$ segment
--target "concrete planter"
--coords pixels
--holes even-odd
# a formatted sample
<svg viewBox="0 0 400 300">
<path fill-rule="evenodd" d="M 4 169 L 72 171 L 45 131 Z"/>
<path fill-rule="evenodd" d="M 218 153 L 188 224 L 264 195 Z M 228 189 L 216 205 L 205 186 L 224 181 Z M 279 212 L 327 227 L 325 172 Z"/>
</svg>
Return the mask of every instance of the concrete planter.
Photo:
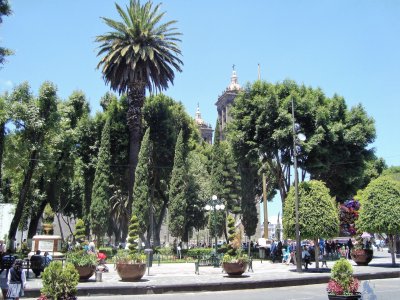
<svg viewBox="0 0 400 300">
<path fill-rule="evenodd" d="M 221 264 L 225 272 L 230 276 L 239 276 L 243 274 L 246 270 L 248 265 L 249 264 L 240 262 L 230 263 L 225 262 Z"/>
<path fill-rule="evenodd" d="M 95 271 L 96 267 L 97 266 L 75 266 L 75 267 L 79 274 L 79 281 L 86 281 L 91 277 L 92 277 Z"/>
<path fill-rule="evenodd" d="M 358 293 L 354 295 L 329 295 L 328 293 L 328 299 L 331 300 L 356 300 L 361 299 L 361 295 L 362 294 Z"/>
<path fill-rule="evenodd" d="M 373 257 L 373 250 L 371 249 L 353 249 L 351 252 L 351 257 L 354 262 L 358 265 L 365 266 L 369 264 Z"/>
<path fill-rule="evenodd" d="M 136 281 L 141 279 L 144 275 L 146 271 L 146 264 L 144 263 L 126 264 L 128 263 L 117 263 L 116 266 L 117 271 L 122 281 Z"/>
</svg>

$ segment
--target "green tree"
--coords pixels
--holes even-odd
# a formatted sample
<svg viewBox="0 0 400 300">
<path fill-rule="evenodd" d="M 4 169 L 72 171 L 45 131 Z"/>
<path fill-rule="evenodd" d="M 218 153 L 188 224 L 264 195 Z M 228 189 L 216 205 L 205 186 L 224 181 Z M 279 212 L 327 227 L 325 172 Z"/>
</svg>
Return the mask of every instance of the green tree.
<svg viewBox="0 0 400 300">
<path fill-rule="evenodd" d="M 139 225 L 139 233 L 146 242 L 147 246 L 149 246 L 152 233 L 153 233 L 153 207 L 151 182 L 152 162 L 152 153 L 153 149 L 151 140 L 150 139 L 150 129 L 147 129 L 144 136 L 139 154 L 139 161 L 136 170 L 135 179 L 136 177 L 133 193 L 134 196 L 133 213 L 137 218 Z M 144 232 L 147 232 L 147 239 L 143 238 Z"/>
<path fill-rule="evenodd" d="M 90 213 L 90 221 L 92 232 L 101 240 L 108 229 L 110 206 L 110 199 L 111 195 L 110 188 L 110 147 L 111 149 L 110 140 L 110 118 L 107 118 L 102 134 L 101 142 L 93 187 L 92 194 L 92 199 Z"/>
<path fill-rule="evenodd" d="M 318 245 L 318 239 L 323 238 L 331 238 L 335 236 L 339 233 L 339 221 L 338 210 L 333 199 L 331 197 L 328 189 L 323 182 L 314 180 L 309 181 L 305 181 L 299 184 L 298 193 L 299 207 L 298 205 L 299 217 L 299 230 L 301 234 L 301 239 L 310 239 L 314 241 L 314 245 Z M 286 238 L 294 239 L 296 235 L 295 227 L 296 223 L 295 204 L 295 191 L 293 187 L 289 192 L 288 196 L 285 203 L 285 208 L 283 212 L 283 233 Z M 316 267 L 319 268 L 319 247 L 315 247 L 315 251 Z"/>
<path fill-rule="evenodd" d="M 182 131 L 183 141 L 187 146 L 185 149 L 185 158 L 188 154 L 186 153 L 197 147 L 199 138 L 193 119 L 186 113 L 182 104 L 173 100 L 173 99 L 162 94 L 158 94 L 147 98 L 143 112 L 145 122 L 145 126 L 151 129 L 150 136 L 153 145 L 152 158 L 152 168 L 151 172 L 153 212 L 154 214 L 154 245 L 160 245 L 160 235 L 161 227 L 164 221 L 169 218 L 167 215 L 167 209 L 169 204 L 170 198 L 168 193 L 169 189 L 168 185 L 170 181 L 174 162 L 174 150 L 179 132 Z"/>
<path fill-rule="evenodd" d="M 295 105 L 295 119 L 299 129 L 306 135 L 307 140 L 301 143 L 301 148 L 298 157 L 299 166 L 302 171 L 300 177 L 303 181 L 308 172 L 311 178 L 324 181 L 334 196 L 341 200 L 347 199 L 354 194 L 363 182 L 363 173 L 366 167 L 365 163 L 373 154 L 373 149 L 366 148 L 375 139 L 375 131 L 373 119 L 367 116 L 363 107 L 359 105 L 348 110 L 343 98 L 336 95 L 330 99 L 325 96 L 321 90 L 298 85 L 292 81 L 286 81 L 274 85 L 266 82 L 256 81 L 236 97 L 232 110 L 233 121 L 229 128 L 229 138 L 232 142 L 236 157 L 250 159 L 254 163 L 258 161 L 261 155 L 263 161 L 276 179 L 283 204 L 291 185 L 293 157 L 292 114 L 292 100 Z"/>
<path fill-rule="evenodd" d="M 389 246 L 391 250 L 392 264 L 395 265 L 395 250 L 394 252 L 395 235 L 400 232 L 400 182 L 395 180 L 388 176 L 380 176 L 380 177 L 370 182 L 366 188 L 361 192 L 359 216 L 355 223 L 358 230 L 374 233 L 384 233 L 388 235 L 389 239 Z"/>
<path fill-rule="evenodd" d="M 256 178 L 257 174 L 256 169 L 247 158 L 240 162 L 240 169 L 241 179 L 240 183 L 241 187 L 241 214 L 242 212 L 241 222 L 244 228 L 245 233 L 250 239 L 256 232 L 257 227 L 258 223 L 257 207 L 256 186 Z"/>
<path fill-rule="evenodd" d="M 1 24 L 3 20 L 3 16 L 8 16 L 12 13 L 8 0 L 0 0 L 0 24 Z M 9 49 L 2 47 L 0 47 L 0 65 L 3 65 L 5 61 L 5 57 L 14 54 L 12 53 L 14 52 Z"/>
<path fill-rule="evenodd" d="M 182 133 L 181 131 L 177 140 L 175 149 L 174 166 L 172 172 L 169 188 L 169 195 L 170 199 L 169 210 L 170 215 L 169 228 L 173 236 L 183 239 L 185 238 L 185 231 L 187 220 L 186 212 L 188 204 L 187 202 L 188 188 L 186 177 L 188 173 L 188 166 L 185 155 L 186 151 Z"/>
<path fill-rule="evenodd" d="M 40 88 L 39 95 L 36 99 L 32 96 L 28 84 L 24 83 L 16 88 L 11 95 L 13 104 L 13 112 L 17 127 L 16 129 L 23 128 L 23 136 L 31 145 L 29 152 L 28 165 L 24 173 L 22 184 L 20 188 L 14 216 L 11 223 L 8 236 L 10 240 L 14 239 L 16 234 L 17 229 L 24 211 L 25 206 L 31 184 L 32 177 L 37 166 L 39 157 L 46 138 L 49 132 L 53 127 L 58 117 L 57 106 L 57 100 L 56 88 L 51 82 L 45 82 Z"/>
<path fill-rule="evenodd" d="M 174 69 L 180 72 L 182 63 L 178 56 L 182 54 L 177 44 L 179 35 L 175 27 L 171 27 L 177 21 L 170 21 L 166 23 L 159 24 L 165 13 L 158 13 L 160 4 L 153 7 L 152 2 L 148 1 L 143 6 L 138 0 L 131 0 L 125 11 L 116 3 L 116 8 L 122 21 L 117 21 L 107 18 L 103 18 L 104 22 L 115 31 L 98 36 L 95 41 L 101 43 L 98 56 L 104 55 L 98 64 L 98 68 L 102 68 L 103 77 L 113 90 L 122 93 L 127 93 L 128 100 L 127 123 L 129 130 L 129 170 L 128 193 L 128 208 L 131 209 L 133 199 L 132 195 L 135 179 L 135 170 L 138 160 L 142 130 L 142 110 L 145 99 L 145 91 L 162 90 L 168 87 L 169 82 L 173 83 L 174 77 Z"/>
</svg>

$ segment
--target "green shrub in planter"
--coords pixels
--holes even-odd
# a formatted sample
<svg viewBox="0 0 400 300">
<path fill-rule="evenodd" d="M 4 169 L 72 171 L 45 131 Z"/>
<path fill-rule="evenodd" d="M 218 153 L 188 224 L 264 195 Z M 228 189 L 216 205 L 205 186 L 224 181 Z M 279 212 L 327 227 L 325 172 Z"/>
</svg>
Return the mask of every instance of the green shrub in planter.
<svg viewBox="0 0 400 300">
<path fill-rule="evenodd" d="M 79 267 L 88 266 L 96 266 L 97 264 L 97 258 L 96 254 L 92 253 L 89 253 L 84 250 L 79 250 L 75 251 L 67 252 L 66 261 L 74 265 L 75 266 L 81 266 Z"/>
<path fill-rule="evenodd" d="M 54 300 L 69 300 L 76 299 L 77 290 L 77 286 L 79 281 L 79 275 L 75 268 L 72 264 L 68 263 L 63 267 L 61 261 L 52 261 L 42 274 L 42 281 L 43 287 L 41 291 L 47 298 L 51 298 Z"/>
</svg>

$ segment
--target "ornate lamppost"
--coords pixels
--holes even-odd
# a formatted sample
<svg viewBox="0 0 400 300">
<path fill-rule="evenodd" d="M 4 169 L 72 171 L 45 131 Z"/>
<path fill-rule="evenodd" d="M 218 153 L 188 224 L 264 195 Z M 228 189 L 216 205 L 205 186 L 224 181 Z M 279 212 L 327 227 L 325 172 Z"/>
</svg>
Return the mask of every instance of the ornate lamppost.
<svg viewBox="0 0 400 300">
<path fill-rule="evenodd" d="M 206 210 L 212 212 L 212 219 L 213 227 L 215 238 L 215 252 L 214 267 L 218 267 L 219 265 L 217 258 L 217 211 L 225 209 L 225 205 L 218 199 L 216 195 L 213 195 L 211 199 L 205 207 Z"/>
</svg>

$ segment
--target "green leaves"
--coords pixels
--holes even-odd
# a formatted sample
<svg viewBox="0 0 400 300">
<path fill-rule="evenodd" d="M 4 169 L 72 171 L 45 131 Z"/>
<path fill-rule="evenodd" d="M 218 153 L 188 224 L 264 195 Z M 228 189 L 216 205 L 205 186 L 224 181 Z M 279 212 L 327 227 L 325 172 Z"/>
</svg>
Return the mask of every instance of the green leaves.
<svg viewBox="0 0 400 300">
<path fill-rule="evenodd" d="M 107 18 L 103 18 L 104 22 L 115 31 L 101 35 L 96 38 L 96 42 L 100 42 L 98 56 L 105 55 L 101 59 L 97 67 L 102 69 L 103 76 L 106 82 L 110 84 L 112 89 L 121 93 L 127 92 L 130 88 L 130 86 L 134 81 L 144 82 L 146 87 L 150 92 L 153 90 L 162 90 L 168 87 L 169 82 L 173 83 L 174 75 L 174 69 L 180 73 L 183 62 L 178 58 L 182 53 L 175 42 L 180 40 L 175 37 L 180 35 L 172 25 L 177 21 L 171 21 L 164 23 L 160 23 L 165 13 L 159 13 L 158 11 L 160 4 L 153 7 L 152 1 L 148 1 L 143 5 L 138 1 L 131 0 L 125 11 L 116 3 L 116 8 L 122 20 L 119 22 Z"/>
<path fill-rule="evenodd" d="M 339 232 L 339 223 L 338 210 L 329 194 L 329 190 L 323 182 L 314 180 L 306 182 L 299 183 L 299 221 L 301 236 L 302 239 L 309 239 L 316 240 L 319 238 L 330 238 L 336 236 Z M 295 189 L 291 188 L 285 202 L 283 217 L 284 236 L 287 238 L 295 238 Z"/>
<path fill-rule="evenodd" d="M 366 188 L 362 191 L 360 199 L 360 205 L 359 217 L 356 221 L 356 227 L 360 230 L 370 232 L 392 234 L 397 234 L 400 230 L 400 182 L 395 180 L 388 176 L 380 176 L 380 177 L 370 182 Z"/>
</svg>

